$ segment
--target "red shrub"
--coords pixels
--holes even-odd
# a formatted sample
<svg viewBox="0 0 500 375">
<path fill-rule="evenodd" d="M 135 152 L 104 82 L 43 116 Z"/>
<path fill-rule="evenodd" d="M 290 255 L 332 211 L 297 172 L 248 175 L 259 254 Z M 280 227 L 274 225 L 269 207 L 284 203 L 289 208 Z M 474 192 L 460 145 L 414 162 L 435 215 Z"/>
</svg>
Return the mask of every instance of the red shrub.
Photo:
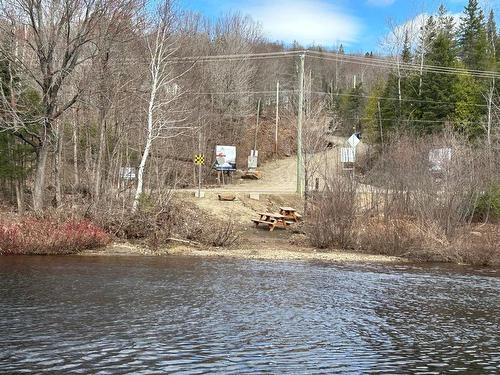
<svg viewBox="0 0 500 375">
<path fill-rule="evenodd" d="M 5 222 L 0 220 L 0 254 L 68 254 L 77 252 L 81 250 L 90 249 L 104 246 L 110 242 L 110 238 L 106 232 L 89 221 L 85 220 L 68 220 L 63 222 L 48 218 L 40 219 L 27 217 L 15 222 Z"/>
</svg>

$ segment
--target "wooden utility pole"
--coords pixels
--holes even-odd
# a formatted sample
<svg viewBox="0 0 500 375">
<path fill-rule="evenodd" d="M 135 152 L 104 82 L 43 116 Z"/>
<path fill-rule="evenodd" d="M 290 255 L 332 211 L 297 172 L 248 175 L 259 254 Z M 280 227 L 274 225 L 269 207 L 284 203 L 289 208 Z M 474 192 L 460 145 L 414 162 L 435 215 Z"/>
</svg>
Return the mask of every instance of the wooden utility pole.
<svg viewBox="0 0 500 375">
<path fill-rule="evenodd" d="M 304 65 L 305 55 L 301 53 L 299 63 L 299 101 L 298 105 L 297 128 L 297 193 L 302 197 L 304 190 L 303 172 L 302 147 L 302 131 L 303 111 L 304 89 Z"/>
<path fill-rule="evenodd" d="M 254 144 L 254 149 L 256 152 L 257 148 L 257 140 L 259 124 L 260 106 L 261 100 L 259 97 L 258 102 L 256 120 L 256 126 Z"/>
<path fill-rule="evenodd" d="M 276 86 L 276 107 L 275 126 L 275 153 L 277 156 L 278 152 L 278 132 L 279 112 L 279 81 L 278 79 Z"/>
</svg>

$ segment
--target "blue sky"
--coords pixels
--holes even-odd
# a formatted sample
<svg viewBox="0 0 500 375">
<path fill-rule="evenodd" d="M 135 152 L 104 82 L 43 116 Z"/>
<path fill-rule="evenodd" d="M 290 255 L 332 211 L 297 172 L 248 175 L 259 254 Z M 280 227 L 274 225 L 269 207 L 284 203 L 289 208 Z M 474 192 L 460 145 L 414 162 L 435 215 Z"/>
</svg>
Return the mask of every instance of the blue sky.
<svg viewBox="0 0 500 375">
<path fill-rule="evenodd" d="M 334 47 L 342 43 L 349 52 L 381 51 L 380 42 L 389 31 L 391 25 L 400 25 L 422 14 L 434 13 L 442 1 L 435 0 L 317 0 L 184 0 L 179 0 L 182 8 L 198 11 L 212 19 L 222 14 L 234 11 L 249 15 L 261 24 L 264 33 L 270 40 L 279 40 L 288 43 L 297 40 L 306 46 L 314 43 Z M 451 14 L 456 14 L 462 12 L 467 0 L 449 0 L 443 2 Z M 485 9 L 499 9 L 497 13 L 500 13 L 500 0 L 482 0 Z"/>
</svg>

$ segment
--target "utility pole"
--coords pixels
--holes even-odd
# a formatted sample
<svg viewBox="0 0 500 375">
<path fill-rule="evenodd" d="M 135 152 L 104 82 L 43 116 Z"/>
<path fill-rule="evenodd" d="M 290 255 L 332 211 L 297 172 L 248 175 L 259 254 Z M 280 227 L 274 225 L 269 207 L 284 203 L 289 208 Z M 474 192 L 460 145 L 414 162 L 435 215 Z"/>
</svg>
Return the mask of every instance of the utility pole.
<svg viewBox="0 0 500 375">
<path fill-rule="evenodd" d="M 297 128 L 297 193 L 302 197 L 304 190 L 303 178 L 302 151 L 302 131 L 303 111 L 304 89 L 304 66 L 305 54 L 301 54 L 299 62 L 299 101 L 298 105 Z"/>
<path fill-rule="evenodd" d="M 279 112 L 279 81 L 278 79 L 276 86 L 276 107 L 275 126 L 275 153 L 277 156 L 278 152 L 278 132 Z"/>
</svg>

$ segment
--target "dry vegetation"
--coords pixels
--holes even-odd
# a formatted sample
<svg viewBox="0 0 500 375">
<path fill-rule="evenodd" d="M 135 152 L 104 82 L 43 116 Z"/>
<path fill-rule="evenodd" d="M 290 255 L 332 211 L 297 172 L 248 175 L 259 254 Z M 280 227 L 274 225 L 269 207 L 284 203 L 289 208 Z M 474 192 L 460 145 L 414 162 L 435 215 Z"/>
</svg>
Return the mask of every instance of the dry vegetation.
<svg viewBox="0 0 500 375">
<path fill-rule="evenodd" d="M 481 145 L 473 146 L 456 136 L 448 133 L 447 137 L 427 137 L 419 140 L 401 134 L 384 149 L 373 169 L 364 177 L 363 182 L 372 184 L 367 186 L 354 181 L 332 178 L 323 191 L 313 198 L 306 230 L 313 245 L 323 248 L 332 247 L 407 257 L 418 260 L 455 262 L 482 265 L 500 264 L 500 232 L 498 224 L 498 212 L 494 205 L 498 197 L 490 193 L 499 181 L 498 156 Z M 451 147 L 453 158 L 438 171 L 431 170 L 428 157 L 430 150 L 444 146 Z"/>
<path fill-rule="evenodd" d="M 69 219 L 65 220 L 49 217 L 42 218 L 30 217 L 23 217 L 18 220 L 0 221 L 0 255 L 20 255 L 25 254 L 48 255 L 55 254 L 59 255 L 64 254 L 69 254 L 88 249 L 93 249 L 105 246 L 110 243 L 111 238 L 104 230 L 87 220 L 75 220 Z"/>
</svg>

